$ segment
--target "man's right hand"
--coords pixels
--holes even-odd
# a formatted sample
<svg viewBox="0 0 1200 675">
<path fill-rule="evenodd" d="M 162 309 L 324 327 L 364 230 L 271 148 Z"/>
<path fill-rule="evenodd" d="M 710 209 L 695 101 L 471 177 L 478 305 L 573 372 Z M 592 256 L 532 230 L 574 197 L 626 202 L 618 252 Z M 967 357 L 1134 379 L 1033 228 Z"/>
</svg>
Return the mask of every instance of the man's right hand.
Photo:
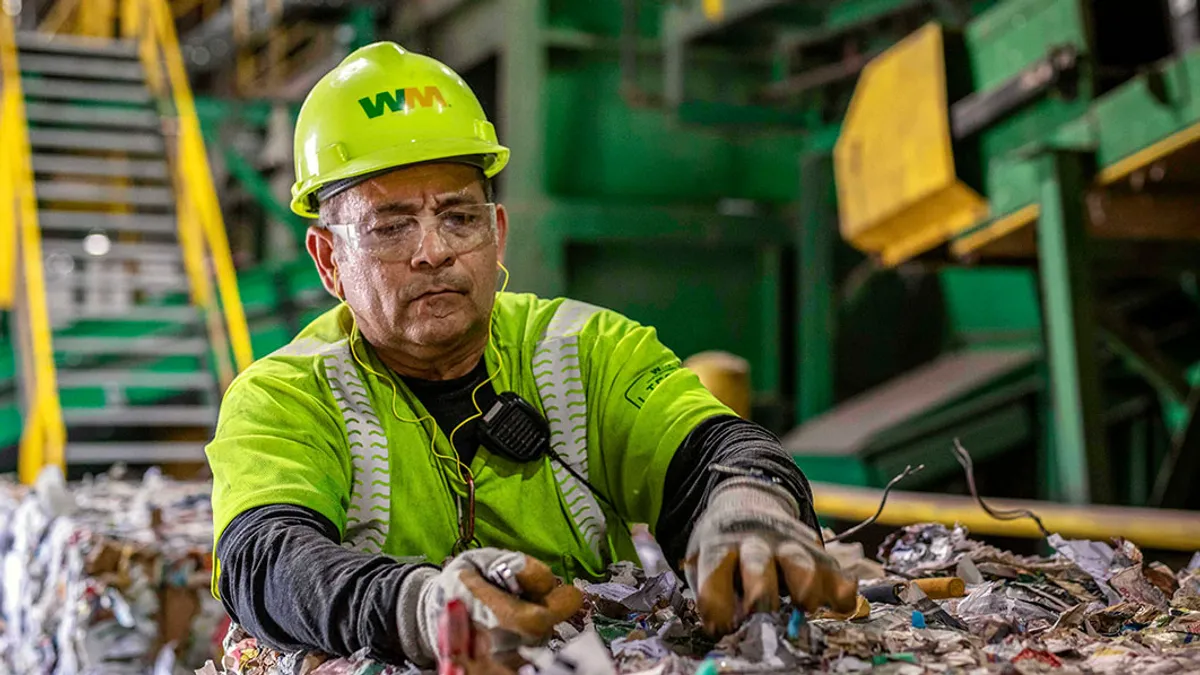
<svg viewBox="0 0 1200 675">
<path fill-rule="evenodd" d="M 464 603 L 471 618 L 477 626 L 514 633 L 522 642 L 535 643 L 548 638 L 556 624 L 568 619 L 582 608 L 583 594 L 572 585 L 561 585 L 547 565 L 524 554 L 492 548 L 469 550 L 455 558 L 441 570 L 418 570 L 405 580 L 398 609 L 402 640 L 411 661 L 433 663 L 438 656 L 438 622 L 450 600 L 457 599 Z M 501 588 L 507 578 L 511 588 Z"/>
</svg>

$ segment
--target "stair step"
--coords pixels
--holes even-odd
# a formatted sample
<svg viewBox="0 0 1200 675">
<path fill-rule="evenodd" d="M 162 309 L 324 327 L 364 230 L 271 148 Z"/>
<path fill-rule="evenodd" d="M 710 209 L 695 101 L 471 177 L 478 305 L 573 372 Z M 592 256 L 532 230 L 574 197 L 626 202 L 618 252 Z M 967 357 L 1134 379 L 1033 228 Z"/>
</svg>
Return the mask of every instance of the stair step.
<svg viewBox="0 0 1200 675">
<path fill-rule="evenodd" d="M 205 443 L 171 442 L 94 442 L 92 443 L 66 443 L 65 448 L 65 458 L 68 463 L 98 463 L 105 464 L 119 462 L 131 464 L 146 463 L 205 462 Z"/>
<path fill-rule="evenodd" d="M 38 78 L 22 78 L 21 83 L 26 98 L 61 100 L 115 102 L 139 104 L 147 104 L 151 102 L 151 95 L 148 89 L 142 85 L 105 83 L 83 80 L 50 79 Z"/>
<path fill-rule="evenodd" d="M 142 243 L 111 243 L 109 251 L 102 256 L 93 256 L 84 251 L 82 240 L 67 240 L 47 238 L 43 240 L 43 248 L 45 252 L 63 251 L 77 258 L 98 258 L 153 262 L 179 262 L 182 256 L 180 247 L 176 244 Z"/>
<path fill-rule="evenodd" d="M 187 279 L 184 275 L 152 276 L 141 274 L 130 275 L 122 274 L 119 279 L 109 276 L 100 277 L 105 284 L 120 284 L 122 288 L 132 291 L 139 291 L 155 293 L 187 292 L 191 289 Z M 77 290 L 87 290 L 97 283 L 98 278 L 85 271 L 77 271 L 69 276 L 52 279 L 47 277 L 46 284 L 47 290 L 56 290 L 64 287 Z"/>
<path fill-rule="evenodd" d="M 150 357 L 173 356 L 197 356 L 206 354 L 209 348 L 206 339 L 172 336 L 154 336 L 137 338 L 99 337 L 54 337 L 53 346 L 56 353 L 68 353 L 84 355 L 132 355 Z"/>
<path fill-rule="evenodd" d="M 87 232 L 98 229 L 102 230 L 147 233 L 175 233 L 177 229 L 174 216 L 154 214 L 120 214 L 101 212 L 86 212 L 48 210 L 40 212 L 38 217 L 39 225 L 43 230 L 66 230 Z"/>
<path fill-rule="evenodd" d="M 121 186 L 90 183 L 59 181 L 38 181 L 35 186 L 35 192 L 39 201 L 98 203 L 111 204 L 125 204 L 136 206 L 168 207 L 174 204 L 174 195 L 168 187 L 148 186 Z"/>
<path fill-rule="evenodd" d="M 92 127 L 106 127 L 157 131 L 161 129 L 160 118 L 152 110 L 93 106 L 78 106 L 74 105 L 30 102 L 26 106 L 26 117 L 32 123 L 82 125 Z"/>
<path fill-rule="evenodd" d="M 215 387 L 215 382 L 211 373 L 199 371 L 187 372 L 166 372 L 124 369 L 94 369 L 77 371 L 60 370 L 58 374 L 58 384 L 60 388 L 76 388 L 117 386 L 126 387 L 206 390 Z"/>
<path fill-rule="evenodd" d="M 145 427 L 184 426 L 213 426 L 217 419 L 217 410 L 215 406 L 154 405 L 146 406 L 92 408 L 64 408 L 63 413 L 64 422 L 69 426 L 122 426 Z"/>
<path fill-rule="evenodd" d="M 162 155 L 166 151 L 163 139 L 158 133 L 133 131 L 129 132 L 111 131 L 102 132 L 58 129 L 31 129 L 29 133 L 30 146 L 34 149 L 58 149 L 62 150 L 113 151 Z"/>
<path fill-rule="evenodd" d="M 16 43 L 21 52 L 38 52 L 126 59 L 134 60 L 138 59 L 138 43 L 134 40 L 118 40 L 59 35 L 50 36 L 46 33 L 31 31 L 19 31 L 16 36 Z"/>
<path fill-rule="evenodd" d="M 91 311 L 79 308 L 72 308 L 70 318 L 75 321 L 98 321 L 117 322 L 185 324 L 198 322 L 202 317 L 197 307 L 189 306 L 158 306 L 140 305 L 136 306 L 103 311 Z M 56 316 L 55 307 L 51 307 L 51 314 Z"/>
<path fill-rule="evenodd" d="M 35 173 L 56 173 L 86 176 L 123 177 L 134 179 L 146 179 L 167 180 L 170 175 L 165 159 L 128 159 L 84 157 L 65 155 L 35 154 L 33 158 L 33 169 Z"/>
<path fill-rule="evenodd" d="M 140 61 L 127 59 L 112 59 L 93 54 L 82 55 L 64 54 L 27 53 L 20 55 L 18 60 L 20 71 L 24 73 L 85 78 L 100 80 L 133 82 L 140 83 L 144 82 L 144 72 Z"/>
</svg>

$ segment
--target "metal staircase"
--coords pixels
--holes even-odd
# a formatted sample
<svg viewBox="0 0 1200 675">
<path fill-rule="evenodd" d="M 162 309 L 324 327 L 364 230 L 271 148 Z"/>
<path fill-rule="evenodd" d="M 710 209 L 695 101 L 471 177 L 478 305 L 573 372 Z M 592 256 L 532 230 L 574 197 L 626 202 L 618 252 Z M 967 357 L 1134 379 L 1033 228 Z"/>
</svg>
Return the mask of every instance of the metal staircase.
<svg viewBox="0 0 1200 675">
<path fill-rule="evenodd" d="M 167 139 L 134 42 L 24 33 L 16 35 L 45 267 L 45 285 L 66 433 L 66 463 L 203 461 L 203 442 L 164 442 L 162 431 L 169 428 L 174 436 L 204 437 L 215 423 L 219 395 L 201 310 L 187 302 L 188 283 L 177 233 L 174 192 Z"/>
<path fill-rule="evenodd" d="M 254 358 L 233 261 L 171 12 L 166 0 L 121 0 L 96 16 L 82 12 L 93 7 L 70 0 L 58 14 L 57 26 L 81 25 L 76 32 L 93 36 L 16 32 L 12 15 L 0 13 L 0 158 L 0 309 L 10 310 L 10 336 L 16 348 L 21 426 L 18 471 L 22 482 L 31 483 L 46 465 L 97 467 L 120 461 L 139 464 L 203 461 L 203 445 L 216 421 L 219 392 Z"/>
</svg>

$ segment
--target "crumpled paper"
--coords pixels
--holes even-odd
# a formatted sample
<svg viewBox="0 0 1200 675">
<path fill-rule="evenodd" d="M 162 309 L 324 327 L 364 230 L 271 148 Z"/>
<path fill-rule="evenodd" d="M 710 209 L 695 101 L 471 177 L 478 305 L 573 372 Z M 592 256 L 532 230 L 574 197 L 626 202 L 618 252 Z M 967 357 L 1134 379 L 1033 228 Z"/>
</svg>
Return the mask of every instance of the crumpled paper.
<svg viewBox="0 0 1200 675">
<path fill-rule="evenodd" d="M 679 580 L 672 571 L 666 570 L 646 580 L 637 586 L 619 582 L 590 583 L 581 580 L 576 582 L 577 587 L 584 591 L 602 614 L 614 618 L 623 618 L 632 613 L 649 613 L 662 606 L 670 606 L 677 612 L 683 611 L 684 601 Z"/>
<path fill-rule="evenodd" d="M 613 565 L 608 581 L 600 583 L 575 582 L 588 599 L 581 614 L 558 626 L 556 637 L 542 654 L 565 654 L 568 646 L 590 634 L 600 643 L 591 645 L 590 657 L 617 673 L 660 675 L 724 672 L 786 673 L 821 672 L 1023 674 L 1042 673 L 1127 674 L 1200 672 L 1200 611 L 1186 606 L 1200 596 L 1200 570 L 1174 572 L 1149 560 L 1130 541 L 1059 543 L 1081 558 L 1090 572 L 1059 551 L 1052 557 L 1023 556 L 967 539 L 965 529 L 923 524 L 897 531 L 883 551 L 890 571 L 931 575 L 961 574 L 969 583 L 967 597 L 936 600 L 905 590 L 901 604 L 872 603 L 867 617 L 846 622 L 818 612 L 804 617 L 791 607 L 747 617 L 736 632 L 714 643 L 703 635 L 694 604 L 673 577 L 647 576 L 628 565 Z M 270 675 L 310 675 L 316 671 L 287 667 L 281 658 Z M 901 583 L 906 577 L 894 573 L 870 584 Z M 1118 602 L 1108 605 L 1105 589 L 1112 591 Z M 337 670 L 354 675 L 367 675 L 376 671 Z M 1127 601 L 1124 592 L 1142 599 Z M 339 660 L 321 665 L 331 669 Z M 1163 588 L 1174 590 L 1169 600 Z"/>
<path fill-rule="evenodd" d="M 823 533 L 826 540 L 825 547 L 826 552 L 836 559 L 843 572 L 860 581 L 878 579 L 885 576 L 885 569 L 876 561 L 867 559 L 862 542 L 828 541 L 835 535 L 832 531 L 826 528 Z"/>
<path fill-rule="evenodd" d="M 1200 568 L 1192 568 L 1189 573 L 1180 579 L 1179 589 L 1173 594 L 1171 604 L 1173 606 L 1191 610 L 1200 610 Z"/>
<path fill-rule="evenodd" d="M 0 672 L 73 674 L 78 673 L 145 673 L 195 668 L 211 656 L 210 635 L 225 613 L 208 592 L 212 537 L 211 484 L 174 481 L 151 469 L 140 481 L 124 480 L 120 471 L 68 485 L 57 467 L 47 467 L 30 490 L 10 482 L 0 483 L 0 551 L 3 555 L 0 607 L 4 628 L 0 633 Z"/>
</svg>

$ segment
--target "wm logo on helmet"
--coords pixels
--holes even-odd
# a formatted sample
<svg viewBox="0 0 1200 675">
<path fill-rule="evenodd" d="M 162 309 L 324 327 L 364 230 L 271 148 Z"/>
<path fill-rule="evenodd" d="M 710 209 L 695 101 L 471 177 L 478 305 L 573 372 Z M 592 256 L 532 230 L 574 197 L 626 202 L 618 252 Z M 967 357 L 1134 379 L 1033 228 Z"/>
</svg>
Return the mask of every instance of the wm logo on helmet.
<svg viewBox="0 0 1200 675">
<path fill-rule="evenodd" d="M 415 87 L 378 92 L 373 98 L 365 97 L 357 100 L 369 119 L 373 119 L 382 116 L 387 111 L 394 113 L 421 107 L 432 107 L 436 102 L 445 108 L 447 104 L 440 91 L 436 86 L 426 86 L 423 90 Z"/>
</svg>

